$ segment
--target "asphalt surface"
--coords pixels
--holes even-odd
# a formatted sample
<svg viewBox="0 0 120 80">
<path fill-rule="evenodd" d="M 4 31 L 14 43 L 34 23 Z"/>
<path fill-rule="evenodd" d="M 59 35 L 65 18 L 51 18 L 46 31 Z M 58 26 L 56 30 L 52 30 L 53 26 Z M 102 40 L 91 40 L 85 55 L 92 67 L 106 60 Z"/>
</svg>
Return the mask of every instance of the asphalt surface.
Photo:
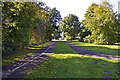
<svg viewBox="0 0 120 80">
<path fill-rule="evenodd" d="M 36 52 L 30 55 L 19 60 L 13 62 L 7 65 L 3 66 L 2 67 L 2 75 L 3 79 L 12 79 L 10 78 L 18 80 L 25 77 L 27 74 L 29 72 L 33 70 L 38 66 L 40 65 L 50 57 L 50 56 L 43 53 L 47 53 L 51 54 L 49 53 L 54 53 L 55 46 L 57 42 L 58 41 L 55 41 L 53 42 L 45 47 L 44 47 Z M 82 55 L 86 55 L 96 57 L 106 58 L 107 59 L 120 60 L 120 56 L 107 54 L 100 53 L 89 50 L 87 50 L 83 48 L 82 48 L 79 46 L 77 46 L 66 41 L 64 41 L 65 43 L 71 47 L 71 48 L 77 52 L 78 52 L 78 54 Z"/>
<path fill-rule="evenodd" d="M 95 57 L 99 57 L 103 58 L 116 60 L 120 60 L 120 56 L 116 55 L 106 54 L 95 52 L 91 50 L 87 50 L 83 48 L 82 48 L 79 46 L 77 46 L 73 44 L 66 41 L 64 41 L 66 44 L 70 46 L 70 47 L 81 55 L 85 55 Z"/>
</svg>

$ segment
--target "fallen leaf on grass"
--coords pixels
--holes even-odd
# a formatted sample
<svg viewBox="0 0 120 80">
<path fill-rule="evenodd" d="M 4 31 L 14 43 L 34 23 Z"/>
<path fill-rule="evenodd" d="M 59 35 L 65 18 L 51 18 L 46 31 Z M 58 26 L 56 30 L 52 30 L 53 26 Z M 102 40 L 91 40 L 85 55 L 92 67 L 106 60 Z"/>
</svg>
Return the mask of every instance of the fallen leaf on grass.
<svg viewBox="0 0 120 80">
<path fill-rule="evenodd" d="M 50 73 L 53 74 L 53 72 Z"/>
<path fill-rule="evenodd" d="M 44 68 L 43 66 L 42 69 Z"/>
<path fill-rule="evenodd" d="M 83 57 L 85 56 L 80 56 Z"/>
</svg>

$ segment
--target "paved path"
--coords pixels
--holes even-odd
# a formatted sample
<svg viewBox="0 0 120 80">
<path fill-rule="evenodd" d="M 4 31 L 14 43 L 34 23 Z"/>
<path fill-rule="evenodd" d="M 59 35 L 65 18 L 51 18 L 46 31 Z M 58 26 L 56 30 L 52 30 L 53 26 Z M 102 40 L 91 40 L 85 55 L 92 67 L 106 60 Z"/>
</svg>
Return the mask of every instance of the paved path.
<svg viewBox="0 0 120 80">
<path fill-rule="evenodd" d="M 54 47 L 55 49 L 56 42 L 52 42 L 52 43 L 36 52 L 30 55 L 19 60 L 15 61 L 10 64 L 3 66 L 2 67 L 2 77 L 5 78 L 24 78 L 27 72 L 31 71 L 36 67 L 44 62 L 49 56 L 41 53 L 53 53 L 54 51 Z M 28 64 L 25 64 L 26 63 Z M 24 66 L 21 66 L 22 65 Z"/>
<path fill-rule="evenodd" d="M 96 57 L 107 58 L 107 59 L 120 60 L 120 56 L 115 55 L 107 54 L 100 53 L 89 50 L 87 50 L 83 48 L 82 48 L 79 46 L 77 46 L 73 44 L 66 41 L 63 41 L 68 45 L 72 48 L 72 49 L 76 51 L 80 54 L 85 55 Z"/>
</svg>

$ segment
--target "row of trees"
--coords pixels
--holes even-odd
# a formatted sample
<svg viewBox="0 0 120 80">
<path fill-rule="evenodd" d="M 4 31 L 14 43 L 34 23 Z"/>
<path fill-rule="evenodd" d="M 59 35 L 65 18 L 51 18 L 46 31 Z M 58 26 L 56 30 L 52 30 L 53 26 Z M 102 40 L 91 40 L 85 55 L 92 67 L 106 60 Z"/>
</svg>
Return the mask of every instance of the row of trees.
<svg viewBox="0 0 120 80">
<path fill-rule="evenodd" d="M 51 8 L 47 6 L 45 8 L 45 4 L 41 2 L 40 3 L 32 2 L 3 2 L 2 5 L 2 45 L 3 43 L 2 50 L 4 55 L 12 53 L 29 46 L 30 45 L 34 45 L 34 44 L 38 45 L 43 43 L 47 41 L 51 41 L 53 37 L 54 38 L 57 38 L 56 39 L 60 37 L 60 32 L 64 33 L 63 35 L 63 39 L 65 36 L 67 40 L 74 39 L 78 36 L 80 41 L 85 41 L 97 44 L 113 44 L 120 40 L 120 16 L 113 12 L 112 7 L 109 3 L 105 2 L 104 2 L 101 4 L 97 4 L 93 3 L 88 9 L 85 15 L 85 20 L 84 20 L 81 22 L 79 22 L 79 20 L 77 16 L 72 14 L 70 14 L 66 17 L 63 19 L 62 19 L 59 11 L 55 8 L 51 9 Z"/>
<path fill-rule="evenodd" d="M 47 41 L 51 41 L 51 36 L 55 34 L 58 30 L 58 25 L 56 24 L 60 21 L 61 17 L 60 13 L 56 8 L 50 9 L 50 7 L 46 7 L 44 8 L 42 7 L 46 5 L 45 4 L 41 2 L 40 3 L 32 2 L 3 2 L 2 5 L 2 51 L 4 55 L 4 56 L 8 54 L 13 53 L 24 48 L 34 44 L 38 45 L 43 43 Z"/>
<path fill-rule="evenodd" d="M 113 12 L 112 5 L 111 5 L 107 2 L 104 1 L 102 4 L 94 4 L 96 3 L 91 4 L 91 5 L 88 9 L 85 15 L 85 20 L 84 20 L 80 23 L 77 16 L 72 14 L 70 14 L 62 20 L 61 19 L 60 26 L 60 30 L 63 32 L 67 39 L 74 39 L 77 34 L 79 34 L 79 39 L 80 41 L 84 41 L 96 44 L 114 44 L 118 41 L 120 40 L 120 15 L 117 14 Z"/>
</svg>

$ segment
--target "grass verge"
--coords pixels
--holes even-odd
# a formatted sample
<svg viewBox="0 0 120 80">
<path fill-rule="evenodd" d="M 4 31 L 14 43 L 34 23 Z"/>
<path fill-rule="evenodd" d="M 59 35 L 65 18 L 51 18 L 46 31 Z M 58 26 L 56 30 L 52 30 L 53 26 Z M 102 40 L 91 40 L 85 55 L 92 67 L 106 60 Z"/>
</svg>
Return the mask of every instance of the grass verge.
<svg viewBox="0 0 120 80">
<path fill-rule="evenodd" d="M 37 51 L 43 47 L 44 47 L 52 42 L 47 42 L 41 45 L 36 46 L 28 47 L 28 49 L 24 49 L 16 53 L 15 53 L 3 58 L 2 61 L 2 65 L 6 65 L 12 62 L 20 59 L 27 56 L 32 54 L 33 53 Z"/>
<path fill-rule="evenodd" d="M 106 54 L 119 55 L 120 56 L 119 52 L 120 54 L 120 45 L 97 45 L 90 43 L 84 42 L 74 41 L 72 42 L 71 43 L 86 49 L 89 50 L 91 50 L 97 52 Z M 69 40 L 68 42 L 70 42 Z"/>
<path fill-rule="evenodd" d="M 42 64 L 33 70 L 34 71 L 29 72 L 27 76 L 25 77 L 28 78 L 33 79 L 38 78 L 36 79 L 41 78 L 118 78 L 120 73 L 120 71 L 118 71 L 118 63 L 119 65 L 118 61 L 114 60 L 105 59 L 101 59 L 96 57 L 97 58 L 94 58 L 87 56 L 77 54 L 77 53 L 66 44 L 63 42 L 57 42 L 55 50 L 55 53 L 48 54 L 52 56 L 46 61 Z"/>
</svg>

